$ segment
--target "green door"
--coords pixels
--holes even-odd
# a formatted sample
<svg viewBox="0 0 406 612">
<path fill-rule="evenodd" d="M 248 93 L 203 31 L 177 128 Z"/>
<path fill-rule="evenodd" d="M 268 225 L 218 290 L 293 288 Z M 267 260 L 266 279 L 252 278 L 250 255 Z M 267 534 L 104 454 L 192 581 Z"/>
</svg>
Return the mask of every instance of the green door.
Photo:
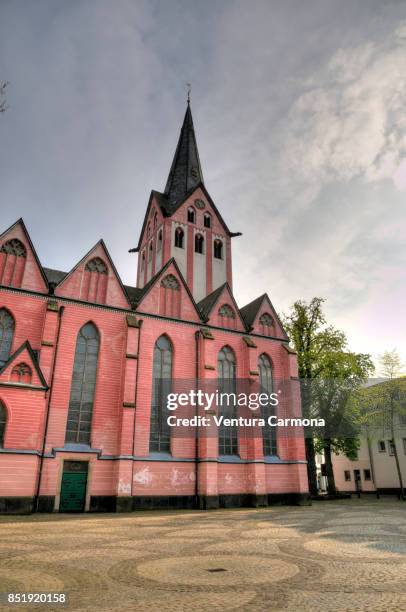
<svg viewBox="0 0 406 612">
<path fill-rule="evenodd" d="M 86 491 L 88 463 L 87 462 L 65 461 L 62 478 L 59 512 L 83 512 L 85 507 Z"/>
</svg>

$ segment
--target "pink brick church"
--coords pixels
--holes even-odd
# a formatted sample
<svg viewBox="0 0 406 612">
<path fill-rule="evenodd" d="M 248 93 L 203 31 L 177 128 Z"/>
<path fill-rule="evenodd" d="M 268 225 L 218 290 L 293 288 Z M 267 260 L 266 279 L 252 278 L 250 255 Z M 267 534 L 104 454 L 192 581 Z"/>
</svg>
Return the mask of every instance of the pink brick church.
<svg viewBox="0 0 406 612">
<path fill-rule="evenodd" d="M 138 253 L 137 286 L 124 286 L 103 241 L 98 242 L 67 272 L 42 267 L 22 219 L 0 234 L 0 512 L 128 511 L 143 508 L 205 508 L 266 505 L 279 502 L 296 503 L 309 497 L 303 436 L 287 437 L 280 428 L 266 426 L 255 436 L 245 440 L 236 427 L 205 438 L 171 436 L 162 390 L 176 380 L 209 381 L 216 385 L 242 378 L 271 391 L 276 380 L 297 380 L 296 355 L 288 348 L 288 338 L 266 293 L 239 309 L 233 294 L 231 241 L 240 234 L 232 232 L 205 188 L 189 102 L 164 193 L 151 191 L 137 247 L 130 250 Z M 296 393 L 284 399 L 278 409 L 288 416 L 300 414 L 300 396 Z"/>
</svg>

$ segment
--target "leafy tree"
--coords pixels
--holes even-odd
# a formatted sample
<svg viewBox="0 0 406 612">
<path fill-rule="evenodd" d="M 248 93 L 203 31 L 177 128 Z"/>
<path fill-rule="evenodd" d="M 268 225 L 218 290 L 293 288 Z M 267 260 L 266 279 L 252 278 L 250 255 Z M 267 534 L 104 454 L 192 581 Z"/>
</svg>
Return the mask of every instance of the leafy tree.
<svg viewBox="0 0 406 612">
<path fill-rule="evenodd" d="M 301 383 L 302 409 L 304 418 L 325 418 L 326 428 L 316 439 L 309 432 L 305 439 L 308 470 L 309 487 L 311 494 L 317 494 L 317 477 L 314 452 L 324 450 L 329 493 L 335 493 L 335 487 L 331 456 L 332 452 L 343 452 L 350 457 L 355 457 L 358 446 L 357 414 L 357 404 L 353 398 L 354 390 L 365 381 L 373 367 L 370 356 L 347 351 L 347 341 L 344 333 L 327 324 L 322 307 L 324 300 L 316 296 L 309 303 L 299 300 L 294 303 L 289 314 L 284 317 L 284 323 L 298 356 L 298 366 Z"/>
</svg>

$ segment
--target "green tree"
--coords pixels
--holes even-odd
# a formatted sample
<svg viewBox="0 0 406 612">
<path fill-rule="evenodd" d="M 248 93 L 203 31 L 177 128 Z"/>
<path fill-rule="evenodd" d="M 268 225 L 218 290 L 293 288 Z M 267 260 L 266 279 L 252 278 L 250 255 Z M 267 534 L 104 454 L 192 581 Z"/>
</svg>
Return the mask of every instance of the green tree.
<svg viewBox="0 0 406 612">
<path fill-rule="evenodd" d="M 317 494 L 317 478 L 315 460 L 315 452 L 324 449 L 329 493 L 335 493 L 334 476 L 332 466 L 332 452 L 343 452 L 350 457 L 355 457 L 357 448 L 357 404 L 353 398 L 353 393 L 366 379 L 373 366 L 369 355 L 357 354 L 348 351 L 345 334 L 327 323 L 323 310 L 323 298 L 315 297 L 309 303 L 299 300 L 294 303 L 289 314 L 284 317 L 284 325 L 298 355 L 298 367 L 301 384 L 302 410 L 304 418 L 325 418 L 326 430 L 316 440 L 309 434 L 305 438 L 309 488 L 312 494 Z"/>
</svg>

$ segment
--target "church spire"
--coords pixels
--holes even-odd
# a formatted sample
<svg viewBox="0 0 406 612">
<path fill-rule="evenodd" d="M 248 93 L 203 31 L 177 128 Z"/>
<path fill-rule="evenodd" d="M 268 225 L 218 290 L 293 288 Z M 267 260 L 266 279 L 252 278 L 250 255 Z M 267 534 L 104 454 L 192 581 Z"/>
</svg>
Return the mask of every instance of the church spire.
<svg viewBox="0 0 406 612">
<path fill-rule="evenodd" d="M 187 107 L 177 146 L 170 171 L 165 189 L 165 194 L 172 203 L 179 203 L 184 199 L 188 192 L 199 184 L 204 182 L 198 151 L 196 138 L 194 129 L 189 97 L 188 95 Z"/>
</svg>

